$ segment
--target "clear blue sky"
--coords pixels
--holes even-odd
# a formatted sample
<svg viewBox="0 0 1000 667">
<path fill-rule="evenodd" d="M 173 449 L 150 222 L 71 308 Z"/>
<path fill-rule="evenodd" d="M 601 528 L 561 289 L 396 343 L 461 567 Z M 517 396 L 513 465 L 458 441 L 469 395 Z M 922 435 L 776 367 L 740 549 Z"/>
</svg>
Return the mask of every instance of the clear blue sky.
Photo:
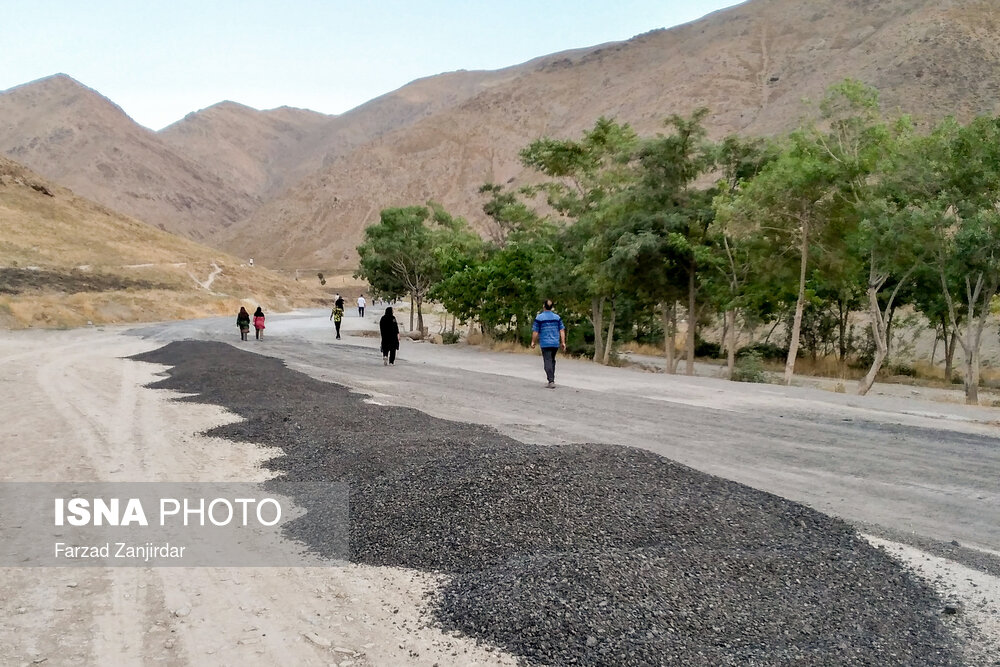
<svg viewBox="0 0 1000 667">
<path fill-rule="evenodd" d="M 262 110 L 287 105 L 338 114 L 420 77 L 461 69 L 498 69 L 558 51 L 626 39 L 649 30 L 681 24 L 724 7 L 739 4 L 738 0 L 410 0 L 95 0 L 18 0 L 5 4 L 0 14 L 0 91 L 55 73 L 64 72 L 114 101 L 139 123 L 157 130 L 193 111 L 230 99 Z"/>
</svg>

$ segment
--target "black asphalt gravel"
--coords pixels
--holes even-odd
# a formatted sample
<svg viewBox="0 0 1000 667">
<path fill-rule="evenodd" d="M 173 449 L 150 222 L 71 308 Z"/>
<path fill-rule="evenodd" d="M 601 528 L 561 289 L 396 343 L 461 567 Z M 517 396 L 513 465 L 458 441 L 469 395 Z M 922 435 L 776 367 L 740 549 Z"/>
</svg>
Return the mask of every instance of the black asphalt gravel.
<svg viewBox="0 0 1000 667">
<path fill-rule="evenodd" d="M 197 395 L 184 399 L 221 405 L 246 419 L 211 431 L 210 435 L 281 448 L 285 454 L 267 463 L 289 481 L 336 481 L 350 484 L 350 560 L 360 563 L 418 568 L 451 575 L 429 604 L 436 623 L 503 648 L 532 664 L 634 665 L 961 665 L 960 652 L 941 619 L 943 602 L 883 552 L 869 545 L 847 524 L 790 501 L 690 469 L 645 450 L 598 444 L 546 447 L 517 442 L 489 428 L 437 419 L 410 409 L 372 405 L 347 389 L 287 369 L 282 362 L 217 343 L 185 340 L 134 358 L 172 366 L 167 378 L 152 385 Z M 309 498 L 307 515 L 290 526 L 290 535 L 327 557 L 338 557 L 325 538 L 332 531 L 316 498 Z"/>
</svg>

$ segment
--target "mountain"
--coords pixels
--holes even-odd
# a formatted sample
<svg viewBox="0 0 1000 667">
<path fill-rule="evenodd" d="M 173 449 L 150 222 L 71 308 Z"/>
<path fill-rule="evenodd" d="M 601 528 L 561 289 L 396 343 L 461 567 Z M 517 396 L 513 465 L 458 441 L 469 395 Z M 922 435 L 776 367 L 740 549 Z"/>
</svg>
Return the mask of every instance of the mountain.
<svg viewBox="0 0 1000 667">
<path fill-rule="evenodd" d="M 267 111 L 260 111 L 231 102 L 224 102 L 194 113 L 159 131 L 159 136 L 180 154 L 194 158 L 201 166 L 226 182 L 243 184 L 249 191 L 266 200 L 278 194 L 282 190 L 357 148 L 391 131 L 406 127 L 424 118 L 457 105 L 489 87 L 511 77 L 510 72 L 478 72 L 458 71 L 416 80 L 399 89 L 376 98 L 339 116 L 330 116 L 299 109 L 283 108 Z"/>
<path fill-rule="evenodd" d="M 380 208 L 435 200 L 476 223 L 483 221 L 477 189 L 484 181 L 521 183 L 526 176 L 517 159 L 517 151 L 539 136 L 577 137 L 601 115 L 612 116 L 646 134 L 660 131 L 664 117 L 706 106 L 712 111 L 707 125 L 715 138 L 733 132 L 768 136 L 797 126 L 810 110 L 802 98 L 819 99 L 830 84 L 851 76 L 879 88 L 886 109 L 898 109 L 929 121 L 952 113 L 962 117 L 1000 111 L 1000 16 L 993 3 L 980 0 L 753 0 L 674 29 L 653 31 L 630 40 L 541 58 L 506 72 L 505 78 L 458 104 L 361 145 L 316 172 L 255 212 L 245 225 L 230 227 L 218 239 L 224 246 L 245 254 L 252 252 L 275 265 L 352 266 L 364 226 L 377 220 Z"/>
<path fill-rule="evenodd" d="M 327 133 L 326 128 L 333 117 L 307 110 L 284 107 L 268 111 L 259 111 L 237 103 L 227 101 L 190 114 L 183 119 L 159 131 L 157 136 L 175 152 L 192 159 L 204 170 L 225 183 L 239 184 L 257 197 L 267 198 L 280 192 L 285 186 L 290 174 L 310 158 Z"/>
<path fill-rule="evenodd" d="M 262 268 L 245 266 L 239 259 L 153 227 L 78 196 L 13 161 L 0 156 L 0 326 L 18 328 L 29 326 L 77 326 L 88 323 L 152 321 L 235 313 L 241 305 L 263 305 L 266 310 L 281 310 L 318 303 L 324 298 L 313 283 L 297 282 Z"/>
<path fill-rule="evenodd" d="M 0 93 L 0 150 L 99 201 L 159 225 L 271 265 L 291 268 L 352 269 L 364 226 L 377 221 L 380 208 L 435 200 L 478 225 L 483 223 L 478 186 L 487 181 L 518 184 L 530 177 L 516 159 L 519 149 L 541 136 L 577 137 L 603 114 L 631 124 L 643 135 L 663 130 L 663 118 L 704 106 L 711 110 L 707 124 L 713 138 L 734 132 L 769 136 L 795 127 L 812 112 L 802 98 L 819 99 L 829 85 L 851 76 L 879 88 L 886 110 L 908 112 L 924 123 L 952 113 L 962 118 L 1000 111 L 1000 16 L 992 0 L 752 0 L 683 26 L 646 33 L 630 40 L 554 54 L 494 72 L 455 72 L 421 79 L 339 116 L 327 116 L 297 109 L 258 111 L 228 102 L 197 112 L 156 134 L 135 125 L 114 104 L 63 76 Z"/>
<path fill-rule="evenodd" d="M 65 75 L 56 75 L 0 92 L 0 152 L 82 195 L 159 227 L 184 234 L 192 239 L 204 239 L 215 230 L 245 219 L 260 204 L 260 200 L 237 183 L 224 181 L 202 168 L 196 161 L 173 150 L 153 132 L 135 123 L 117 106 L 99 94 Z"/>
</svg>

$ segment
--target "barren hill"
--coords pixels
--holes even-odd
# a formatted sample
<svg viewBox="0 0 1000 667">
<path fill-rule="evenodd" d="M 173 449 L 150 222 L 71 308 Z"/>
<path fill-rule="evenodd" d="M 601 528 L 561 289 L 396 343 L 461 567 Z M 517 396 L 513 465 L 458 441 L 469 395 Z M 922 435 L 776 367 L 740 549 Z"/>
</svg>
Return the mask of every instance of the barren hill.
<svg viewBox="0 0 1000 667">
<path fill-rule="evenodd" d="M 46 180 L 17 163 L 0 156 L 0 327 L 81 325 L 87 323 L 147 321 L 235 313 L 242 301 L 271 310 L 310 304 L 321 297 L 312 284 L 295 282 L 265 269 L 245 267 L 239 259 L 147 225 L 78 196 Z"/>
<path fill-rule="evenodd" d="M 159 136 L 179 153 L 193 158 L 203 167 L 224 181 L 234 185 L 243 184 L 249 191 L 267 200 L 278 194 L 284 189 L 359 147 L 391 131 L 403 128 L 443 110 L 454 107 L 489 87 L 512 77 L 511 71 L 489 72 L 458 71 L 416 80 L 399 89 L 376 98 L 339 116 L 330 116 L 299 109 L 283 108 L 267 111 L 260 111 L 231 102 L 224 102 L 194 113 L 160 131 Z"/>
<path fill-rule="evenodd" d="M 528 142 L 543 135 L 576 136 L 602 114 L 615 117 L 646 133 L 657 131 L 664 116 L 706 106 L 713 112 L 708 125 L 715 136 L 731 132 L 770 134 L 795 126 L 807 112 L 803 97 L 818 98 L 829 85 L 850 75 L 880 88 L 886 108 L 897 108 L 927 119 L 954 113 L 963 116 L 1000 111 L 1000 30 L 995 3 L 982 0 L 753 0 L 678 28 L 653 32 L 623 42 L 546 57 L 507 72 L 508 77 L 461 103 L 363 145 L 319 171 L 257 211 L 247 224 L 229 229 L 218 240 L 233 251 L 255 254 L 276 265 L 350 266 L 364 226 L 376 220 L 381 207 L 436 200 L 474 220 L 481 218 L 476 190 L 485 181 L 505 182 L 523 177 L 515 154 Z"/>
<path fill-rule="evenodd" d="M 751 0 L 684 26 L 650 32 L 627 41 L 553 54 L 495 72 L 454 72 L 421 79 L 336 117 L 288 107 L 262 112 L 227 101 L 195 113 L 156 134 L 135 124 L 114 104 L 66 76 L 55 76 L 0 93 L 0 151 L 97 201 L 161 227 L 279 267 L 353 268 L 362 231 L 384 207 L 436 200 L 478 224 L 482 219 L 477 188 L 486 181 L 518 183 L 526 177 L 516 157 L 519 149 L 542 135 L 575 137 L 603 114 L 631 124 L 644 134 L 658 131 L 665 116 L 708 106 L 710 130 L 715 137 L 732 132 L 767 135 L 794 127 L 810 112 L 802 98 L 818 99 L 829 85 L 850 75 L 878 87 L 888 109 L 905 111 L 927 121 L 952 113 L 962 117 L 1000 111 L 1000 14 L 991 0 Z"/>
<path fill-rule="evenodd" d="M 159 131 L 157 136 L 178 153 L 194 160 L 206 171 L 232 187 L 240 186 L 259 197 L 268 198 L 283 189 L 290 173 L 313 151 L 323 135 L 331 116 L 307 110 L 286 107 L 262 112 L 234 102 L 227 101 L 190 114 L 183 119 Z"/>
<path fill-rule="evenodd" d="M 203 239 L 213 230 L 243 219 L 260 204 L 259 200 L 244 189 L 215 177 L 191 159 L 173 150 L 153 132 L 135 123 L 118 107 L 102 96 L 65 75 L 56 75 L 0 92 L 0 152 L 86 197 L 165 229 L 182 233 L 194 239 Z"/>
</svg>

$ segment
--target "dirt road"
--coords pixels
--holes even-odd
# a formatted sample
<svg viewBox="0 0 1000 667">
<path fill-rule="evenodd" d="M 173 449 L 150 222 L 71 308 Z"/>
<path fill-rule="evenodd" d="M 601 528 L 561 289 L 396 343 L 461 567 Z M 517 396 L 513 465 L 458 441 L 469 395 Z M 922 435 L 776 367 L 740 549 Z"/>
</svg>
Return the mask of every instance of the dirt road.
<svg viewBox="0 0 1000 667">
<path fill-rule="evenodd" d="M 485 353 L 472 348 L 404 342 L 396 367 L 383 368 L 374 339 L 350 334 L 374 327 L 374 319 L 345 318 L 346 339 L 336 342 L 326 312 L 270 317 L 265 341 L 240 343 L 232 318 L 164 324 L 137 329 L 7 333 L 0 335 L 0 399 L 7 408 L 0 429 L 4 450 L 3 481 L 219 481 L 264 479 L 258 464 L 268 452 L 223 441 L 208 449 L 201 432 L 233 418 L 217 407 L 172 403 L 165 394 L 141 388 L 160 368 L 123 359 L 167 341 L 188 338 L 225 341 L 284 359 L 291 368 L 371 394 L 371 401 L 413 407 L 436 416 L 490 425 L 524 442 L 603 442 L 644 447 L 696 468 L 796 500 L 876 532 L 946 545 L 953 540 L 972 549 L 964 558 L 1000 553 L 1000 441 L 996 434 L 998 411 L 884 396 L 861 398 L 796 388 L 743 385 L 705 378 L 670 377 L 559 359 L 556 390 L 544 390 L 540 359 L 531 356 Z M 149 569 L 7 568 L 0 571 L 0 664 L 234 664 L 504 664 L 511 659 L 419 625 L 421 595 L 433 581 L 409 570 L 353 566 L 321 569 Z M 986 577 L 981 586 L 996 586 L 997 577 Z"/>
<path fill-rule="evenodd" d="M 921 401 L 906 397 L 910 388 L 897 388 L 901 396 L 852 396 L 799 387 L 745 384 L 704 377 L 667 376 L 559 358 L 556 390 L 545 390 L 540 358 L 529 355 L 495 354 L 464 346 L 440 346 L 404 340 L 396 367 L 382 368 L 376 339 L 352 335 L 336 342 L 325 312 L 316 311 L 269 319 L 267 340 L 243 348 L 281 358 L 297 370 L 371 394 L 375 402 L 412 407 L 442 418 L 490 425 L 517 439 L 535 443 L 598 442 L 643 447 L 689 466 L 797 501 L 865 527 L 975 548 L 1000 555 L 1000 409 Z M 138 330 L 155 341 L 195 339 L 234 341 L 229 320 L 200 320 Z M 374 315 L 365 322 L 345 317 L 344 328 L 348 334 L 376 326 Z"/>
<path fill-rule="evenodd" d="M 510 660 L 421 625 L 419 607 L 432 578 L 404 569 L 349 566 L 317 568 L 0 568 L 0 664 L 93 665 L 401 665 L 511 664 Z M 1 481 L 195 481 L 212 482 L 265 480 L 260 464 L 270 453 L 259 447 L 209 439 L 198 433 L 234 419 L 214 406 L 172 402 L 166 392 L 144 389 L 162 368 L 123 358 L 158 346 L 137 338 L 92 330 L 0 333 L 0 402 L 5 406 L 0 431 L 4 454 Z"/>
</svg>

